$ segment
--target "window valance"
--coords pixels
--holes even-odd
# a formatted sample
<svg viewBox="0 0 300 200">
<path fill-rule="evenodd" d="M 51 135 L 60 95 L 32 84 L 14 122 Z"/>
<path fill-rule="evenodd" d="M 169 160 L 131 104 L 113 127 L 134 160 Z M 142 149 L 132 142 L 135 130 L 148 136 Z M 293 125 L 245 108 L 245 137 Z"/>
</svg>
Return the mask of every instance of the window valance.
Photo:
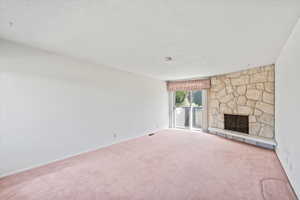
<svg viewBox="0 0 300 200">
<path fill-rule="evenodd" d="M 167 89 L 168 91 L 172 91 L 185 90 L 183 91 L 192 90 L 198 90 L 209 89 L 211 84 L 210 83 L 210 79 L 201 79 L 199 80 L 194 80 L 176 81 L 167 81 Z"/>
</svg>

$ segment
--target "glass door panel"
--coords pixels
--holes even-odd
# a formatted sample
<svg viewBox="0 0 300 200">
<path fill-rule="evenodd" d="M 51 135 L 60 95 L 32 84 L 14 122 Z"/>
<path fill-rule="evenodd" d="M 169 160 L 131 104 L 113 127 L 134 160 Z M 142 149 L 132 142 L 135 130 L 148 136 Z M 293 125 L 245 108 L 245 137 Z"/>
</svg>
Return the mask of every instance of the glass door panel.
<svg viewBox="0 0 300 200">
<path fill-rule="evenodd" d="M 193 117 L 192 124 L 192 128 L 193 128 L 197 129 L 202 128 L 202 113 L 203 109 L 202 98 L 202 91 L 192 91 L 191 93 L 192 97 L 191 100 L 192 112 L 192 119 Z"/>
<path fill-rule="evenodd" d="M 176 119 L 175 122 L 176 122 L 175 125 L 177 128 L 189 128 L 190 126 L 190 116 L 189 118 L 190 114 L 190 108 L 188 107 L 177 107 L 175 110 L 175 116 L 176 114 L 175 119 Z"/>
<path fill-rule="evenodd" d="M 175 116 L 175 127 L 180 128 L 189 128 L 190 126 L 190 109 L 191 105 L 190 101 L 191 99 L 190 92 L 188 91 L 176 91 L 175 94 L 175 108 L 174 112 Z"/>
</svg>

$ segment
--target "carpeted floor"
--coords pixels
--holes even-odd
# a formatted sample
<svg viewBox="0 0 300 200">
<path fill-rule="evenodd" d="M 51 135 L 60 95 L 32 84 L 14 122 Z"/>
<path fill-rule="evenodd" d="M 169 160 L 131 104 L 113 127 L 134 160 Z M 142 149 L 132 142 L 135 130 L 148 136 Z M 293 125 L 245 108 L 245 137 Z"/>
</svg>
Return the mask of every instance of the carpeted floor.
<svg viewBox="0 0 300 200">
<path fill-rule="evenodd" d="M 151 136 L 145 136 L 105 148 L 51 164 L 15 175 L 0 179 L 0 200 L 7 200 L 288 200 L 295 199 L 286 177 L 274 152 L 249 145 L 221 138 L 217 136 L 201 133 L 191 133 L 184 131 L 166 130 Z"/>
</svg>

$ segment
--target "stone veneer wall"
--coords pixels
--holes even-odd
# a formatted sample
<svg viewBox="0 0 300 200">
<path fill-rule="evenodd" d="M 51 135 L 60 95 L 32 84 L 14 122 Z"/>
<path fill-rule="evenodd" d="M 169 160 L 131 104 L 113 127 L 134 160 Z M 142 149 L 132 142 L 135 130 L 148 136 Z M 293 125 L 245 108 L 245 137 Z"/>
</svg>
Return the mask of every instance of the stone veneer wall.
<svg viewBox="0 0 300 200">
<path fill-rule="evenodd" d="M 224 129 L 224 114 L 230 114 L 249 115 L 249 134 L 255 136 L 259 136 L 267 138 L 274 138 L 274 86 L 275 76 L 274 71 L 275 66 L 272 64 L 243 71 L 222 75 L 211 77 L 211 88 L 208 95 L 209 125 L 208 127 Z"/>
</svg>

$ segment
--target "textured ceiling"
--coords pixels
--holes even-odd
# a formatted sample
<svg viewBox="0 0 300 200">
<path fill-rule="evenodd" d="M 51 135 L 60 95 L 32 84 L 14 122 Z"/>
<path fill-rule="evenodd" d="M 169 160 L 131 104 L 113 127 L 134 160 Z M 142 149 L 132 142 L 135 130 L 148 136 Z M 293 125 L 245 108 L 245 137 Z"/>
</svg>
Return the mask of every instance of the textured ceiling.
<svg viewBox="0 0 300 200">
<path fill-rule="evenodd" d="M 300 15 L 300 0 L 294 0 L 194 0 L 69 0 L 65 1 L 57 0 L 0 0 L 0 37 L 61 54 L 78 58 L 91 62 L 162 79 L 177 79 L 206 76 L 239 70 L 253 66 L 274 63 L 290 34 L 293 27 Z M 172 61 L 166 61 L 165 57 L 172 57 Z"/>
</svg>

